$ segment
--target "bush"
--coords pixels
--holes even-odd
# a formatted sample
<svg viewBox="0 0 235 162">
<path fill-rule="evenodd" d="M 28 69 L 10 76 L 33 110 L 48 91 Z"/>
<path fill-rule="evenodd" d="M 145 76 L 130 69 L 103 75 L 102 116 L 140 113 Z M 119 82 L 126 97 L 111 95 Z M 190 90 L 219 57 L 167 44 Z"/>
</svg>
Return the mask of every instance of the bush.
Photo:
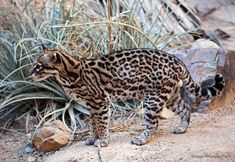
<svg viewBox="0 0 235 162">
<path fill-rule="evenodd" d="M 99 0 L 87 1 L 83 0 L 77 1 L 68 0 L 52 1 L 27 1 L 28 3 L 19 4 L 17 0 L 12 3 L 5 1 L 5 5 L 9 6 L 11 10 L 5 10 L 4 14 L 8 15 L 8 20 L 10 24 L 10 31 L 2 30 L 0 37 L 1 44 L 0 57 L 0 96 L 0 119 L 5 119 L 14 120 L 20 116 L 30 114 L 35 115 L 41 122 L 50 121 L 56 118 L 62 118 L 65 123 L 74 131 L 85 127 L 86 116 L 89 116 L 89 111 L 82 107 L 65 94 L 63 90 L 53 78 L 43 82 L 33 82 L 29 77 L 28 72 L 33 61 L 41 49 L 41 44 L 46 44 L 47 46 L 65 50 L 79 57 L 96 57 L 117 50 L 129 48 L 147 47 L 163 49 L 169 51 L 189 47 L 193 39 L 188 33 L 198 27 L 197 18 L 189 8 L 178 1 L 171 3 L 167 1 L 152 1 L 152 4 L 145 0 L 119 0 L 112 3 L 111 7 L 110 20 L 108 13 L 108 7 L 106 1 Z M 133 106 L 134 101 L 127 103 L 113 103 L 113 114 L 118 113 L 126 114 Z M 187 14 L 184 13 L 186 7 Z"/>
</svg>

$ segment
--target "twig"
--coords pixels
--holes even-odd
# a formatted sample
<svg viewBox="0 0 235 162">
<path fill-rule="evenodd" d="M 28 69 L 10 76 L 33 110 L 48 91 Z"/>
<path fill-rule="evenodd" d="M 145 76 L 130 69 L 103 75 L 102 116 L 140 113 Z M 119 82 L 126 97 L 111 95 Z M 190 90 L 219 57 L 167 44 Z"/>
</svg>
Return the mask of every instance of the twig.
<svg viewBox="0 0 235 162">
<path fill-rule="evenodd" d="M 96 141 L 98 142 L 97 145 L 98 157 L 98 161 L 101 162 L 105 162 L 102 160 L 101 151 L 100 141 Z"/>
<path fill-rule="evenodd" d="M 80 140 L 85 136 L 87 136 L 90 130 L 88 129 L 84 129 L 86 130 L 77 131 L 79 132 L 74 132 L 73 136 L 74 134 L 74 139 L 78 140 L 76 141 Z"/>
<path fill-rule="evenodd" d="M 55 113 L 62 111 L 63 111 L 68 108 L 68 106 L 67 108 L 68 104 L 67 102 L 65 107 L 54 111 L 49 113 L 49 114 L 46 115 L 41 119 L 36 127 L 34 132 L 32 136 L 33 137 L 38 129 L 42 124 L 45 119 L 49 116 L 54 114 Z M 71 131 L 69 128 L 67 129 Z M 65 125 L 66 127 L 68 126 L 66 125 Z"/>
<path fill-rule="evenodd" d="M 13 132 L 16 133 L 26 136 L 26 134 L 19 132 L 15 130 L 5 128 L 1 127 L 0 126 L 0 130 L 5 131 Z"/>
<path fill-rule="evenodd" d="M 129 116 L 124 122 L 118 124 L 111 127 L 111 131 L 116 131 L 114 130 L 121 129 L 123 127 L 128 127 L 132 122 L 137 113 L 136 112 L 132 112 L 134 113 L 130 113 L 132 114 L 130 115 Z"/>
<path fill-rule="evenodd" d="M 108 7 L 107 5 L 108 9 L 108 19 L 109 25 L 108 25 L 109 39 L 109 51 L 111 54 L 112 50 L 112 34 L 111 19 L 111 0 L 108 0 Z"/>
</svg>

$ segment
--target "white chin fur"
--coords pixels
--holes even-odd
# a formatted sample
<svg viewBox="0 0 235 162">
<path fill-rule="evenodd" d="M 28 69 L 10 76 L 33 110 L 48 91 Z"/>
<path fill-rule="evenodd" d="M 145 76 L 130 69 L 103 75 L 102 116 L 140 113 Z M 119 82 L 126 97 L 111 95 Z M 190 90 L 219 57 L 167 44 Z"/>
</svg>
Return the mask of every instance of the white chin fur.
<svg viewBox="0 0 235 162">
<path fill-rule="evenodd" d="M 45 76 L 41 77 L 40 75 L 40 77 L 34 74 L 31 75 L 31 76 L 34 81 L 41 81 L 46 79 L 50 76 Z"/>
</svg>

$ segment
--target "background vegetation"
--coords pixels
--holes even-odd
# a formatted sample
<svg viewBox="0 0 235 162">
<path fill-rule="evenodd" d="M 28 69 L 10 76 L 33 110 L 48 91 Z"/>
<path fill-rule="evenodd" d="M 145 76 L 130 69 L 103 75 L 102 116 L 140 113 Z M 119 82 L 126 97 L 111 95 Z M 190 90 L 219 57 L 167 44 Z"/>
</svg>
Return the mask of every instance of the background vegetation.
<svg viewBox="0 0 235 162">
<path fill-rule="evenodd" d="M 3 6 L 7 6 L 7 8 L 2 8 L 1 15 L 2 23 L 8 23 L 7 30 L 0 27 L 0 116 L 0 120 L 4 120 L 5 127 L 18 118 L 24 116 L 28 120 L 31 115 L 35 116 L 40 123 L 58 118 L 62 119 L 72 131 L 86 127 L 85 121 L 87 116 L 89 116 L 89 111 L 74 102 L 64 92 L 55 80 L 51 78 L 43 82 L 33 82 L 29 77 L 29 70 L 34 59 L 41 50 L 41 43 L 48 45 L 46 46 L 65 50 L 79 57 L 98 57 L 111 51 L 129 48 L 146 47 L 163 49 L 167 51 L 178 50 L 188 48 L 193 41 L 192 37 L 189 33 L 196 30 L 199 26 L 197 18 L 190 9 L 181 2 L 177 0 L 173 2 L 166 0 L 120 0 L 114 1 L 109 6 L 106 0 L 49 0 L 45 1 L 35 0 L 27 0 L 23 1 L 15 0 L 11 1 L 3 0 Z M 130 102 L 126 103 L 113 103 L 113 109 L 112 114 L 118 114 L 125 118 L 132 114 L 135 102 Z"/>
</svg>

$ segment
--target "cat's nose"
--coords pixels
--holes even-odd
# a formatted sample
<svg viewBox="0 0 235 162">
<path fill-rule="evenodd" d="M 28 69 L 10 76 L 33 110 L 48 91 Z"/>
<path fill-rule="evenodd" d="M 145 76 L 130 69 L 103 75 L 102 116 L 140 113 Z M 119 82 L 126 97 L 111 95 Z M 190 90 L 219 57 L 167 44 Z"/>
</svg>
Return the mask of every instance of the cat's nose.
<svg viewBox="0 0 235 162">
<path fill-rule="evenodd" d="M 33 68 L 30 68 L 29 73 L 30 76 L 34 73 L 36 72 L 35 68 L 31 67 Z"/>
</svg>

